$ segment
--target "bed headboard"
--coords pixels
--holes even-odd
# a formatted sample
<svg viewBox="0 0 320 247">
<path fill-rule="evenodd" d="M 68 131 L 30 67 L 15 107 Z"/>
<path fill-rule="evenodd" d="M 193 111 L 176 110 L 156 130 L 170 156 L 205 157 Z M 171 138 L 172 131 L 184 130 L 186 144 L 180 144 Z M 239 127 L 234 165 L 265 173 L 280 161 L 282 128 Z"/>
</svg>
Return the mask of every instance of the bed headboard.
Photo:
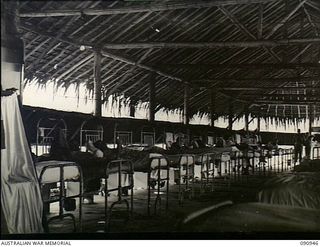
<svg viewBox="0 0 320 247">
<path fill-rule="evenodd" d="M 130 131 L 117 131 L 117 129 L 114 133 L 114 144 L 117 144 L 117 140 L 119 140 L 121 144 L 127 146 L 127 145 L 131 145 L 132 143 L 132 132 Z"/>
<path fill-rule="evenodd" d="M 155 138 L 155 129 L 153 127 L 149 126 L 143 126 L 141 130 L 140 144 L 147 144 L 149 146 L 154 146 L 156 141 Z"/>
<path fill-rule="evenodd" d="M 42 118 L 38 121 L 37 126 L 36 149 L 36 156 L 49 153 L 52 142 L 54 139 L 54 133 L 57 128 L 60 127 L 63 133 L 65 138 L 67 137 L 67 127 L 66 123 L 63 119 L 49 118 Z"/>
<path fill-rule="evenodd" d="M 80 143 L 79 141 L 80 148 L 84 146 L 86 146 L 86 144 L 88 141 L 92 141 L 93 143 L 100 140 L 101 141 L 103 141 L 104 137 L 104 131 L 103 127 L 98 120 L 94 118 L 89 118 L 91 119 L 87 119 L 81 124 L 80 133 Z"/>
</svg>

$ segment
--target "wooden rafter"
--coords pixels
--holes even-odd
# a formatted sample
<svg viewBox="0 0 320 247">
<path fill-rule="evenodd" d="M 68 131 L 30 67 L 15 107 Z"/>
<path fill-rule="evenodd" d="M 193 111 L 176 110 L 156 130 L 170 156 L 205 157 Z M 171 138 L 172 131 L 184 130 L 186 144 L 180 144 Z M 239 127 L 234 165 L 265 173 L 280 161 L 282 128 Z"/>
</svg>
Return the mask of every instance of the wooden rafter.
<svg viewBox="0 0 320 247">
<path fill-rule="evenodd" d="M 82 59 L 77 63 L 73 65 L 73 66 L 66 70 L 61 74 L 57 77 L 57 80 L 59 80 L 63 78 L 67 75 L 75 70 L 80 68 L 88 63 L 92 60 L 93 56 L 93 54 L 90 55 Z"/>
<path fill-rule="evenodd" d="M 236 79 L 230 78 L 212 78 L 208 79 L 190 80 L 193 82 L 209 82 L 213 81 L 232 82 L 278 82 L 292 82 L 305 81 L 303 82 L 310 81 L 320 81 L 320 77 L 318 76 L 313 76 L 311 77 L 293 77 L 273 78 L 240 78 Z"/>
<path fill-rule="evenodd" d="M 301 6 L 303 7 L 304 12 L 306 15 L 308 21 L 311 26 L 312 26 L 317 37 L 319 36 L 319 32 L 317 27 L 314 23 L 306 7 L 304 6 L 306 5 Z"/>
<path fill-rule="evenodd" d="M 271 86 L 257 86 L 253 87 L 221 87 L 217 89 L 228 91 L 250 91 L 267 90 L 299 90 L 303 89 L 308 90 L 315 90 L 319 91 L 320 90 L 318 86 L 318 88 L 312 87 L 295 87 L 287 86 L 283 87 L 277 86 L 279 87 Z"/>
<path fill-rule="evenodd" d="M 52 17 L 70 16 L 93 15 L 112 15 L 119 14 L 136 13 L 145 12 L 166 11 L 170 10 L 202 8 L 214 7 L 228 5 L 249 4 L 262 3 L 266 3 L 274 1 L 281 1 L 279 0 L 212 0 L 210 1 L 186 1 L 178 3 L 166 3 L 134 6 L 122 7 L 117 8 L 99 9 L 76 9 L 52 10 L 32 12 L 21 12 L 19 17 Z"/>
<path fill-rule="evenodd" d="M 246 69 L 295 69 L 299 68 L 314 69 L 320 69 L 320 63 L 244 63 L 234 64 L 236 63 L 230 64 L 220 64 L 214 63 L 216 64 L 204 63 L 187 63 L 183 64 L 179 63 L 157 63 L 156 66 L 160 68 L 168 68 L 172 67 L 176 68 L 193 69 L 191 68 L 212 69 Z"/>
<path fill-rule="evenodd" d="M 263 4 L 259 4 L 259 16 L 257 28 L 258 30 L 258 36 L 257 34 L 258 39 L 262 39 L 263 35 Z"/>
<path fill-rule="evenodd" d="M 134 66 L 137 67 L 147 70 L 147 71 L 154 72 L 162 76 L 167 77 L 175 81 L 178 81 L 185 84 L 189 84 L 188 82 L 182 79 L 168 74 L 159 70 L 143 64 L 139 64 L 135 61 L 132 60 L 112 53 L 104 49 L 102 50 L 101 51 L 103 56 L 105 56 Z M 80 47 L 81 45 L 85 45 L 89 49 L 93 48 L 93 45 L 85 43 L 79 43 L 71 39 L 63 37 L 57 37 L 53 35 L 51 35 L 39 30 L 34 30 L 30 27 L 22 24 L 21 28 L 25 29 L 28 31 L 34 32 L 38 34 L 56 39 L 62 42 L 64 42 L 68 44 Z"/>
<path fill-rule="evenodd" d="M 252 34 L 243 24 L 239 22 L 235 16 L 225 8 L 222 6 L 218 8 L 223 12 L 226 17 L 227 17 L 237 26 L 247 35 L 255 40 L 256 39 L 255 35 Z"/>
<path fill-rule="evenodd" d="M 302 105 L 315 104 L 319 105 L 320 103 L 320 101 L 318 100 L 314 100 L 310 101 L 306 100 L 298 100 L 300 101 L 292 100 L 293 101 L 285 100 L 255 100 L 253 104 L 255 103 L 264 104 L 276 104 L 274 105 L 282 104 L 299 105 L 297 106 Z"/>
<path fill-rule="evenodd" d="M 296 7 L 281 20 L 266 36 L 267 40 L 269 38 L 282 26 L 299 10 L 307 0 L 302 0 Z"/>
<path fill-rule="evenodd" d="M 264 40 L 242 41 L 226 41 L 204 42 L 179 42 L 181 43 L 175 42 L 155 42 L 123 43 L 114 43 L 104 44 L 103 47 L 107 49 L 139 49 L 162 48 L 205 48 L 228 47 L 261 47 L 266 46 L 264 47 L 286 46 L 304 44 L 320 44 L 320 38 L 302 38 L 300 39 L 290 39 L 268 40 Z"/>
</svg>

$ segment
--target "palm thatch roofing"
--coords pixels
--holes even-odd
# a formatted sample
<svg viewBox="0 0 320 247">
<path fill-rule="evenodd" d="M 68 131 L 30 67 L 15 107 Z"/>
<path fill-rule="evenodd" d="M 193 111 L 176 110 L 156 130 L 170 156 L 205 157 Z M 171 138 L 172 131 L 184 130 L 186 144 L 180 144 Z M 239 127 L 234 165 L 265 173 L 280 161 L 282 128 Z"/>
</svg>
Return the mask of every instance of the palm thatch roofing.
<svg viewBox="0 0 320 247">
<path fill-rule="evenodd" d="M 318 119 L 320 115 L 320 0 L 228 0 L 194 1 L 151 1 L 128 0 L 126 1 L 20 1 L 18 9 L 20 20 L 19 28 L 25 43 L 25 78 L 29 81 L 37 78 L 39 83 L 46 83 L 48 79 L 55 80 L 58 86 L 67 87 L 84 83 L 89 89 L 93 89 L 94 73 L 94 51 L 102 51 L 101 76 L 104 101 L 111 95 L 122 95 L 132 103 L 149 101 L 149 82 L 154 80 L 156 92 L 156 109 L 183 109 L 185 87 L 190 88 L 189 114 L 209 114 L 214 104 L 215 116 L 228 116 L 231 104 L 234 116 L 243 114 L 246 109 L 254 116 L 269 117 L 280 119 L 306 119 L 312 114 Z"/>
</svg>

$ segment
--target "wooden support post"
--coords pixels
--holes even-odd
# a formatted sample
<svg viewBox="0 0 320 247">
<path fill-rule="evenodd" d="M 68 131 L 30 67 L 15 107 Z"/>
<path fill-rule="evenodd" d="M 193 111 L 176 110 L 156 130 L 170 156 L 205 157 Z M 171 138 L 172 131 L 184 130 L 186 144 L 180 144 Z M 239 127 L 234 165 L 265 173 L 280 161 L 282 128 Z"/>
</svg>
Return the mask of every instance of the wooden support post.
<svg viewBox="0 0 320 247">
<path fill-rule="evenodd" d="M 229 107 L 229 115 L 228 128 L 231 132 L 232 129 L 233 121 L 233 102 L 230 102 Z"/>
<path fill-rule="evenodd" d="M 309 133 L 311 136 L 313 122 L 314 120 L 314 114 L 312 105 L 309 105 Z"/>
<path fill-rule="evenodd" d="M 184 90 L 184 108 L 183 115 L 184 113 L 183 117 L 184 115 L 183 122 L 186 125 L 190 124 L 189 123 L 189 102 L 190 90 L 189 86 L 185 85 Z"/>
<path fill-rule="evenodd" d="M 155 76 L 153 75 L 148 78 L 150 78 L 149 85 L 149 121 L 152 122 L 155 120 L 155 99 L 156 95 L 155 88 Z"/>
<path fill-rule="evenodd" d="M 214 122 L 216 118 L 215 113 L 215 103 L 216 95 L 216 91 L 213 90 L 215 89 L 211 89 L 210 95 L 211 97 L 210 111 L 211 127 L 214 127 Z"/>
<path fill-rule="evenodd" d="M 260 118 L 261 117 L 257 116 L 257 128 L 258 132 L 260 132 L 261 124 L 260 126 L 261 122 L 260 124 Z"/>
<path fill-rule="evenodd" d="M 101 117 L 102 113 L 101 109 L 102 107 L 102 103 L 101 96 L 102 98 L 101 87 L 101 58 L 102 56 L 100 51 L 95 51 L 94 56 L 94 116 Z"/>
<path fill-rule="evenodd" d="M 134 104 L 130 104 L 130 110 L 129 108 L 130 114 L 129 112 L 130 117 L 135 117 L 135 105 Z"/>
<path fill-rule="evenodd" d="M 248 109 L 246 109 L 245 112 L 245 131 L 248 132 L 249 130 L 249 116 Z"/>
<path fill-rule="evenodd" d="M 1 89 L 4 90 L 14 88 L 18 90 L 17 92 L 19 96 L 20 103 L 22 103 L 23 79 L 24 50 L 24 44 L 20 34 L 18 30 L 19 24 L 18 9 L 19 11 L 19 3 L 16 1 L 2 1 L 1 4 L 1 70 Z M 2 65 L 7 64 L 4 66 Z"/>
<path fill-rule="evenodd" d="M 258 27 L 257 26 L 258 30 L 258 38 L 260 41 L 263 37 L 263 10 L 264 12 L 263 8 L 263 4 L 260 3 L 259 6 L 259 12 Z"/>
</svg>

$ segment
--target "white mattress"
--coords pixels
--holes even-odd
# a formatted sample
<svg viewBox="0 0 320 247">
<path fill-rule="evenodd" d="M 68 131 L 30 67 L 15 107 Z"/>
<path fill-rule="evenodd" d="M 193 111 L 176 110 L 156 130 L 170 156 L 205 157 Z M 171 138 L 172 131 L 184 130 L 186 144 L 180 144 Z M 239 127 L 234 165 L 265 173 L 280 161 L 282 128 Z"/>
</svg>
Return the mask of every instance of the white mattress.
<svg viewBox="0 0 320 247">
<path fill-rule="evenodd" d="M 237 147 L 233 146 L 229 146 L 231 147 L 216 147 L 212 148 L 212 151 L 216 153 L 232 152 L 235 152 L 240 151 Z"/>
<path fill-rule="evenodd" d="M 65 180 L 72 179 L 76 179 L 80 176 L 79 171 L 77 165 L 76 167 L 74 162 L 64 161 L 57 161 L 53 160 L 55 161 L 47 161 L 39 162 L 35 163 L 38 179 L 40 179 L 41 171 L 46 167 L 52 165 L 57 165 L 61 164 L 65 167 L 63 169 L 64 171 L 64 178 Z M 59 182 L 60 178 L 60 168 L 58 167 L 54 167 L 50 168 L 47 168 L 43 174 L 41 179 L 41 183 L 50 183 Z"/>
<path fill-rule="evenodd" d="M 260 157 L 261 155 L 259 151 L 249 151 L 248 153 L 248 157 L 251 158 L 256 157 Z"/>
<path fill-rule="evenodd" d="M 166 159 L 162 154 L 154 153 L 150 153 L 149 156 L 149 158 L 155 158 L 159 157 L 161 158 L 160 161 L 160 166 L 167 166 L 168 164 L 167 160 Z M 150 167 L 151 165 L 151 169 L 153 169 L 157 167 L 158 167 L 159 163 L 159 160 L 157 159 L 152 159 L 151 162 Z"/>
</svg>

